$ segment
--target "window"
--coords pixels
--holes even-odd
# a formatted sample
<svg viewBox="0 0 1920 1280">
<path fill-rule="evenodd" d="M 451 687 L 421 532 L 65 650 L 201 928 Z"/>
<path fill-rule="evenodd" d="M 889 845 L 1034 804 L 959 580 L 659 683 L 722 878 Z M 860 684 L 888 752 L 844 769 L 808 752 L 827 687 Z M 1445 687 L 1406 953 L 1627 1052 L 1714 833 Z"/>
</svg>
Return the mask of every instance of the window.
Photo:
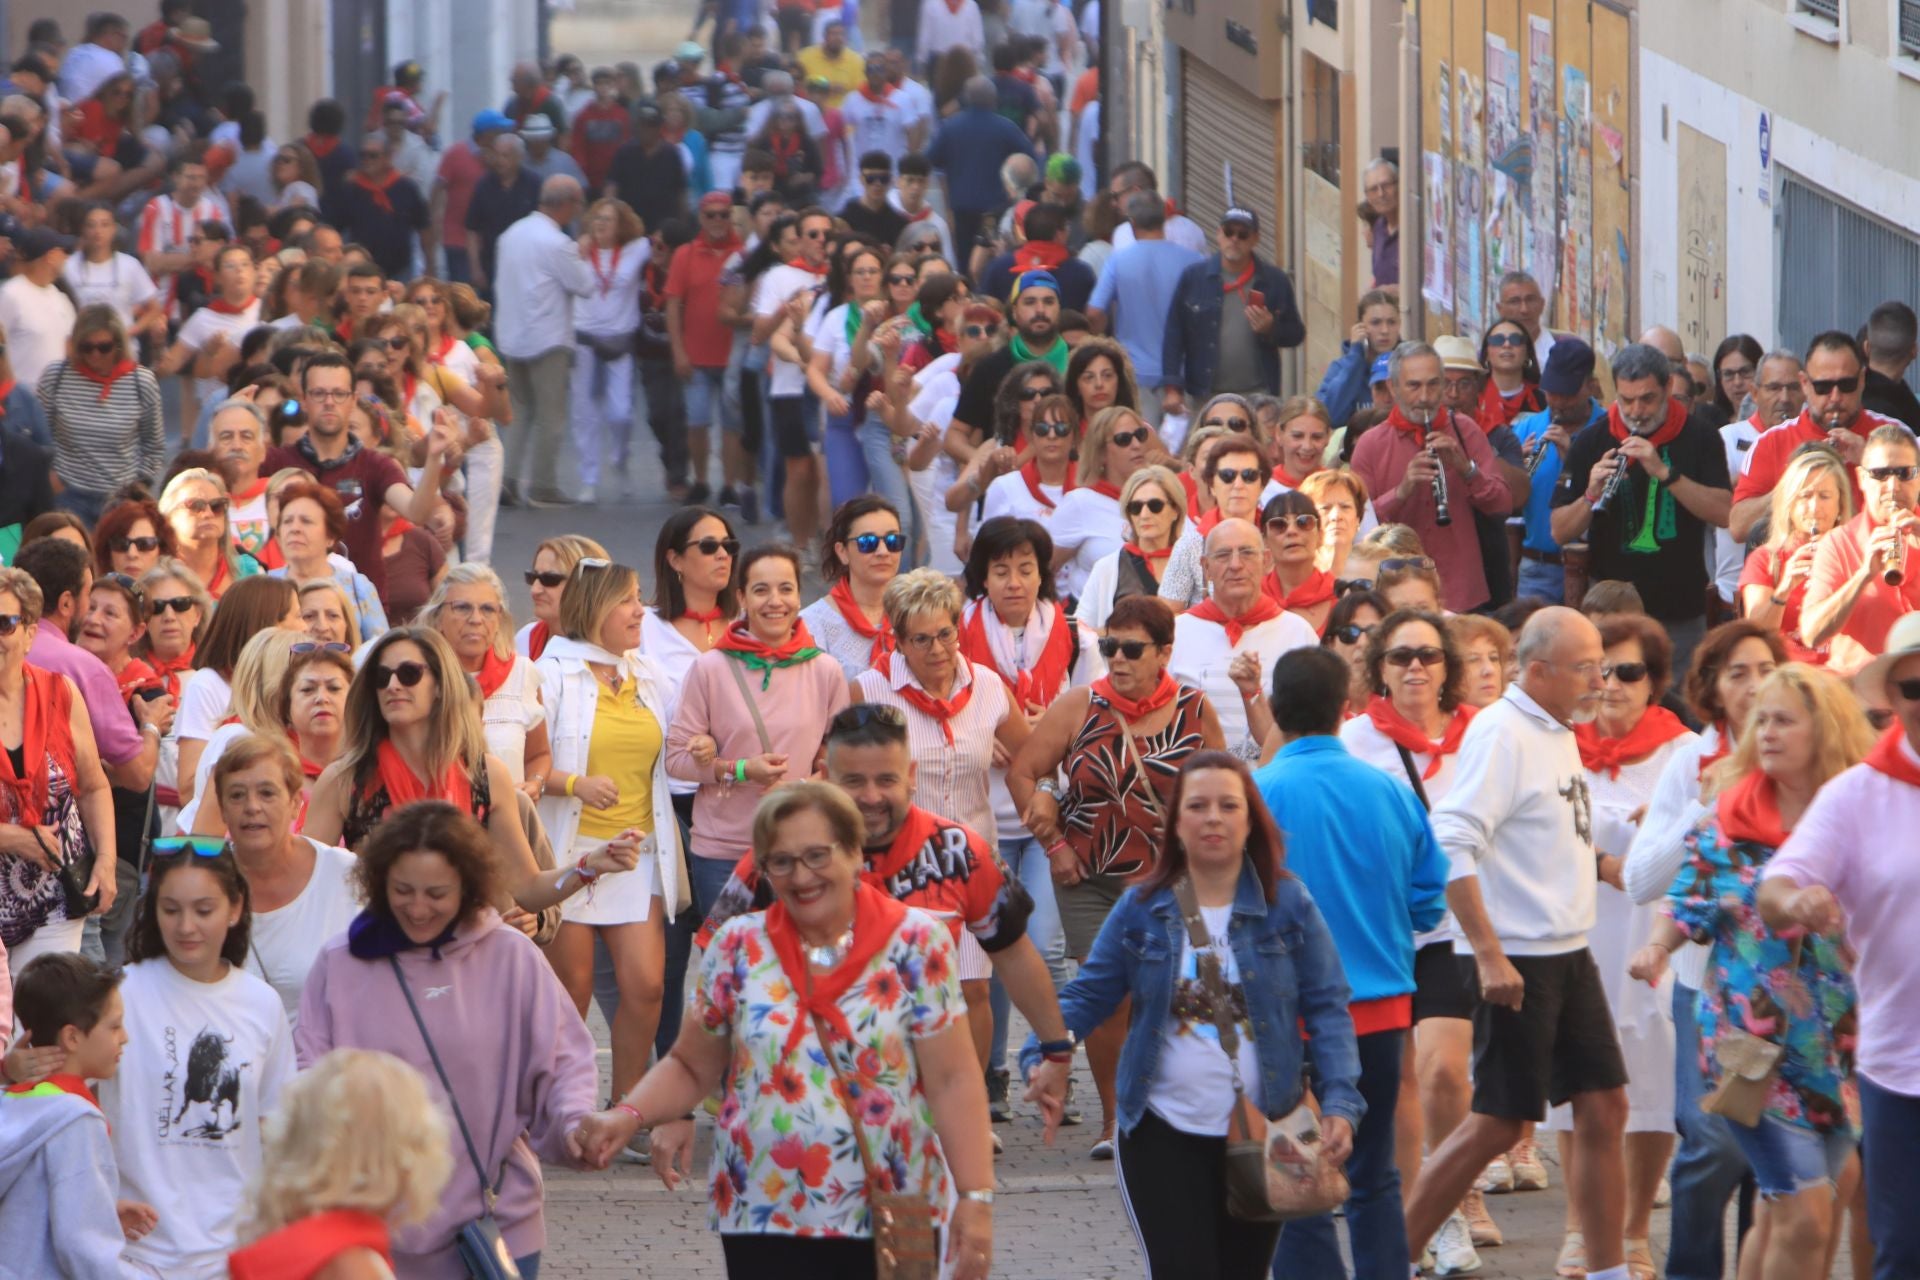
<svg viewBox="0 0 1920 1280">
<path fill-rule="evenodd" d="M 1897 12 L 1896 48 L 1898 56 L 1920 60 L 1920 0 L 1898 0 Z"/>
<path fill-rule="evenodd" d="M 1801 351 L 1814 335 L 1825 329 L 1855 330 L 1875 306 L 1890 299 L 1909 300 L 1920 295 L 1920 239 L 1844 201 L 1793 172 L 1782 170 L 1775 219 L 1779 268 L 1777 334 L 1781 346 Z M 1907 384 L 1920 391 L 1920 362 L 1907 372 Z"/>
<path fill-rule="evenodd" d="M 1818 19 L 1838 25 L 1839 21 L 1840 0 L 1798 0 L 1797 8 L 1799 12 Z"/>
</svg>

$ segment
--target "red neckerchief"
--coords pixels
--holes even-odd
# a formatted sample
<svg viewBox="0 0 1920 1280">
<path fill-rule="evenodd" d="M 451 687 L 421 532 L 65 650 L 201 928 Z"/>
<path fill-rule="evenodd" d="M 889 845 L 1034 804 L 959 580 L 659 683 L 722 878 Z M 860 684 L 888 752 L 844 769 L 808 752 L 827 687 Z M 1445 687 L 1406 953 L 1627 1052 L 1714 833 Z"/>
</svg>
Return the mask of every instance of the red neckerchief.
<svg viewBox="0 0 1920 1280">
<path fill-rule="evenodd" d="M 1484 430 L 1490 431 L 1502 425 L 1510 425 L 1520 414 L 1535 412 L 1544 407 L 1537 384 L 1525 383 L 1517 395 L 1509 397 L 1501 392 L 1491 377 L 1486 380 L 1476 418 Z"/>
<path fill-rule="evenodd" d="M 1091 691 L 1109 704 L 1117 714 L 1130 721 L 1140 720 L 1172 702 L 1178 691 L 1179 685 L 1163 668 L 1158 684 L 1148 695 L 1138 700 L 1131 699 L 1114 691 L 1110 677 L 1103 677 L 1091 683 Z"/>
<path fill-rule="evenodd" d="M 1616 738 L 1603 738 L 1593 722 L 1573 725 L 1583 767 L 1594 772 L 1605 772 L 1609 778 L 1617 779 L 1623 765 L 1644 759 L 1667 742 L 1687 732 L 1687 728 L 1674 713 L 1657 704 L 1649 707 L 1640 720 L 1627 734 Z"/>
<path fill-rule="evenodd" d="M 783 1059 L 796 1051 L 809 1025 L 817 1018 L 831 1032 L 849 1044 L 856 1042 L 853 1032 L 837 1002 L 862 976 L 873 958 L 887 946 L 906 914 L 907 906 L 871 885 L 864 876 L 857 879 L 854 890 L 853 943 L 836 968 L 822 974 L 812 974 L 804 957 L 804 943 L 783 902 L 776 900 L 766 913 L 765 930 L 799 1006 L 780 1053 Z M 900 833 L 904 838 L 914 823 Z"/>
<path fill-rule="evenodd" d="M 1186 503 L 1186 510 L 1191 511 L 1198 510 L 1201 505 L 1198 482 L 1189 471 L 1182 471 L 1176 474 L 1185 491 Z"/>
<path fill-rule="evenodd" d="M 513 116 L 517 128 L 523 125 L 528 117 L 542 106 L 551 95 L 549 89 L 544 85 L 539 85 L 532 94 L 519 100 L 520 106 Z"/>
<path fill-rule="evenodd" d="M 1786 841 L 1787 832 L 1783 825 L 1774 781 L 1757 767 L 1721 793 L 1716 801 L 1716 818 L 1725 842 L 1748 842 L 1776 849 Z"/>
<path fill-rule="evenodd" d="M 1096 493 L 1117 501 L 1120 495 L 1120 488 L 1109 481 L 1102 479 L 1084 487 Z"/>
<path fill-rule="evenodd" d="M 1920 771 L 1903 751 L 1904 731 L 1898 723 L 1886 731 L 1865 758 L 1864 764 L 1898 781 L 1914 786 L 1920 786 Z"/>
<path fill-rule="evenodd" d="M 724 616 L 721 608 L 716 604 L 712 609 L 703 612 L 684 607 L 680 616 L 702 624 L 709 644 L 713 642 L 713 624 L 722 621 Z"/>
<path fill-rule="evenodd" d="M 802 270 L 818 277 L 825 277 L 829 270 L 828 264 L 824 263 L 816 267 L 808 263 L 802 258 L 796 258 L 789 261 L 784 265 Z"/>
<path fill-rule="evenodd" d="M 402 403 L 406 406 L 412 406 L 418 387 L 418 378 L 409 368 L 403 375 L 402 392 L 403 390 Z"/>
<path fill-rule="evenodd" d="M 1466 728 L 1476 713 L 1476 708 L 1463 704 L 1456 707 L 1441 738 L 1437 741 L 1429 738 L 1424 731 L 1396 709 L 1388 698 L 1375 693 L 1368 702 L 1364 712 L 1376 729 L 1394 743 L 1415 754 L 1431 754 L 1431 759 L 1422 773 L 1422 780 L 1432 780 L 1442 767 L 1445 757 L 1458 751 Z"/>
<path fill-rule="evenodd" d="M 162 680 L 169 695 L 178 701 L 182 685 L 182 674 L 192 670 L 196 647 L 190 643 L 178 656 L 170 660 L 150 651 L 146 660 L 158 677 Z"/>
<path fill-rule="evenodd" d="M 1053 509 L 1056 503 L 1044 495 L 1040 474 L 1036 460 L 1031 459 L 1020 467 L 1019 473 L 1033 498 L 1048 509 Z M 1076 487 L 1074 482 L 1071 468 L 1069 468 L 1062 487 L 1062 494 L 1071 491 Z"/>
<path fill-rule="evenodd" d="M 418 777 L 406 763 L 391 740 L 382 740 L 376 751 L 376 781 L 387 793 L 390 810 L 397 810 L 408 803 L 430 799 L 447 801 L 463 813 L 470 813 L 472 805 L 471 782 L 458 760 L 449 764 L 440 779 L 431 783 Z"/>
<path fill-rule="evenodd" d="M 535 621 L 528 635 L 529 654 L 535 661 L 540 658 L 553 633 L 549 625 L 542 621 Z"/>
<path fill-rule="evenodd" d="M 1217 506 L 1199 515 L 1195 525 L 1196 532 L 1203 538 L 1212 532 L 1221 522 L 1224 518 L 1224 509 Z"/>
<path fill-rule="evenodd" d="M 395 169 L 389 171 L 382 180 L 375 181 L 356 169 L 351 176 L 353 184 L 369 193 L 375 205 L 383 212 L 393 214 L 394 208 L 389 193 L 393 187 L 403 176 L 399 170 Z"/>
<path fill-rule="evenodd" d="M 1164 203 L 1166 218 L 1170 221 L 1174 218 L 1180 216 L 1177 206 L 1174 200 L 1170 198 L 1165 198 Z"/>
<path fill-rule="evenodd" d="M 394 538 L 402 536 L 416 527 L 415 525 L 404 517 L 394 516 L 388 525 L 383 536 L 389 538 Z"/>
<path fill-rule="evenodd" d="M 1688 418 L 1688 408 L 1678 399 L 1669 398 L 1665 421 L 1646 439 L 1656 448 L 1663 446 L 1673 440 L 1685 426 Z M 1612 438 L 1617 442 L 1624 442 L 1631 433 L 1620 414 L 1617 403 L 1609 407 L 1607 421 Z"/>
<path fill-rule="evenodd" d="M 766 137 L 766 145 L 773 158 L 778 172 L 782 174 L 788 173 L 791 161 L 801 153 L 802 147 L 801 135 L 797 132 L 790 135 L 776 135 L 769 133 Z"/>
<path fill-rule="evenodd" d="M 484 655 L 480 669 L 475 676 L 483 701 L 489 699 L 497 693 L 513 669 L 514 663 L 512 656 L 501 658 L 493 647 L 489 646 Z"/>
<path fill-rule="evenodd" d="M 1704 779 L 1706 772 L 1715 764 L 1729 754 L 1733 744 L 1727 723 L 1723 721 L 1717 721 L 1712 727 L 1716 737 L 1716 746 L 1709 752 L 1703 753 L 1698 761 L 1696 780 Z"/>
<path fill-rule="evenodd" d="M 1051 240 L 1038 241 L 1029 239 L 1015 252 L 1011 269 L 1016 276 L 1030 270 L 1054 271 L 1071 255 L 1068 246 Z"/>
<path fill-rule="evenodd" d="M 1149 551 L 1142 548 L 1136 543 L 1130 541 L 1123 543 L 1123 550 L 1135 556 L 1144 561 L 1166 560 L 1171 556 L 1171 546 L 1159 550 Z"/>
<path fill-rule="evenodd" d="M 736 620 L 722 635 L 715 645 L 716 649 L 756 656 L 770 662 L 778 662 L 794 657 L 802 648 L 817 648 L 804 620 L 796 620 L 793 631 L 785 642 L 778 646 L 769 645 L 752 634 L 745 620 Z"/>
<path fill-rule="evenodd" d="M 967 0 L 945 0 L 946 6 L 950 15 L 958 16 Z"/>
<path fill-rule="evenodd" d="M 967 660 L 994 670 L 1013 695 L 1018 708 L 1023 712 L 1031 705 L 1048 706 L 1065 688 L 1074 642 L 1073 627 L 1061 608 L 1056 604 L 1040 657 L 1032 670 L 1009 673 L 997 665 L 986 631 L 986 614 L 993 607 L 984 598 L 972 603 L 961 628 L 960 651 Z M 1038 625 L 1037 612 L 1029 617 L 1028 627 Z"/>
<path fill-rule="evenodd" d="M 691 245 L 696 251 L 709 254 L 724 259 L 741 250 L 744 246 L 737 233 L 730 225 L 726 240 L 716 242 L 704 236 L 692 241 Z"/>
<path fill-rule="evenodd" d="M 1253 277 L 1255 269 L 1255 262 L 1250 256 L 1246 266 L 1233 281 L 1223 281 L 1223 295 L 1232 293 L 1245 289 L 1250 283 Z"/>
<path fill-rule="evenodd" d="M 1246 631 L 1280 616 L 1284 612 L 1278 603 L 1263 593 L 1258 593 L 1245 611 L 1237 616 L 1228 616 L 1211 596 L 1186 610 L 1188 615 L 1221 625 L 1225 630 L 1230 647 L 1237 647 Z"/>
<path fill-rule="evenodd" d="M 437 365 L 444 365 L 447 357 L 457 344 L 457 340 L 450 335 L 442 338 L 436 349 L 428 355 L 430 362 Z"/>
<path fill-rule="evenodd" d="M 216 295 L 210 298 L 205 305 L 207 309 L 219 314 L 230 315 L 240 315 L 256 304 L 257 298 L 250 296 L 242 303 L 237 305 L 228 302 Z"/>
<path fill-rule="evenodd" d="M 863 82 L 859 87 L 859 93 L 870 102 L 878 106 L 891 105 L 891 87 L 884 93 L 878 94 L 874 93 L 870 85 Z"/>
<path fill-rule="evenodd" d="M 947 698 L 936 698 L 910 681 L 894 690 L 900 697 L 917 710 L 937 720 L 950 747 L 956 745 L 951 720 L 962 713 L 969 704 L 974 691 L 972 680 L 965 686 Z M 904 656 L 898 660 L 904 664 Z"/>
<path fill-rule="evenodd" d="M 609 294 L 616 277 L 622 252 L 624 245 L 615 245 L 612 250 L 611 260 L 608 270 L 603 273 L 600 268 L 600 249 L 595 247 L 590 256 L 590 263 L 599 287 L 600 295 L 604 298 Z"/>
<path fill-rule="evenodd" d="M 304 1280 L 319 1273 L 328 1263 L 353 1248 L 373 1249 L 391 1268 L 392 1256 L 387 1224 L 375 1214 L 361 1210 L 333 1209 L 306 1216 L 231 1252 L 229 1259 L 231 1280 Z"/>
<path fill-rule="evenodd" d="M 828 599 L 836 608 L 848 627 L 861 637 L 872 642 L 869 657 L 870 669 L 883 671 L 886 660 L 896 647 L 890 622 L 884 615 L 878 623 L 870 621 L 854 599 L 847 579 L 843 578 L 837 581 L 828 593 Z"/>
<path fill-rule="evenodd" d="M 267 477 L 261 476 L 244 489 L 235 490 L 230 493 L 231 502 L 236 506 L 254 500 L 264 493 L 269 481 Z"/>
<path fill-rule="evenodd" d="M 906 215 L 908 223 L 912 225 L 926 221 L 932 217 L 933 211 L 931 206 L 926 206 L 918 211 Z"/>
<path fill-rule="evenodd" d="M 1013 76 L 1024 83 L 1031 84 L 1037 83 L 1037 73 L 1032 67 L 1015 67 L 1012 72 Z"/>
<path fill-rule="evenodd" d="M 1309 609 L 1334 598 L 1335 576 L 1329 571 L 1314 570 L 1293 592 L 1288 592 L 1280 582 L 1278 571 L 1274 569 L 1263 581 L 1263 592 L 1276 601 L 1284 609 L 1299 611 Z"/>
<path fill-rule="evenodd" d="M 305 147 L 318 159 L 325 159 L 337 148 L 341 140 L 340 136 L 327 136 L 310 133 L 303 139 Z"/>
<path fill-rule="evenodd" d="M 123 697 L 130 697 L 135 691 L 144 687 L 157 687 L 159 683 L 158 675 L 151 666 L 141 660 L 130 658 L 115 676 L 117 686 Z"/>
<path fill-rule="evenodd" d="M 14 377 L 9 377 L 0 382 L 0 419 L 4 419 L 6 402 L 16 387 L 17 381 Z"/>
<path fill-rule="evenodd" d="M 1388 425 L 1408 435 L 1423 439 L 1426 433 L 1438 427 L 1447 411 L 1443 410 L 1437 411 L 1433 422 L 1423 427 L 1406 417 L 1397 403 L 1391 411 L 1387 420 Z"/>
<path fill-rule="evenodd" d="M 1271 475 L 1273 480 L 1289 490 L 1296 490 L 1300 488 L 1302 481 L 1292 476 L 1283 464 L 1274 466 Z"/>
<path fill-rule="evenodd" d="M 352 316 L 348 315 L 342 318 L 334 330 L 335 337 L 344 344 L 351 344 L 353 339 L 354 321 Z"/>
<path fill-rule="evenodd" d="M 104 403 L 109 399 L 115 383 L 121 378 L 133 373 L 137 366 L 131 359 L 123 359 L 104 375 L 96 373 L 83 362 L 74 362 L 69 366 L 82 377 L 95 383 L 100 387 L 99 402 Z"/>
<path fill-rule="evenodd" d="M 65 677 L 30 665 L 23 666 L 24 676 L 22 759 L 26 764 L 23 777 L 15 774 L 10 752 L 0 752 L 0 785 L 14 793 L 18 813 L 14 820 L 20 826 L 31 828 L 40 825 L 49 802 L 49 760 L 59 765 L 69 779 L 76 777 L 71 725 L 71 701 Z"/>
</svg>

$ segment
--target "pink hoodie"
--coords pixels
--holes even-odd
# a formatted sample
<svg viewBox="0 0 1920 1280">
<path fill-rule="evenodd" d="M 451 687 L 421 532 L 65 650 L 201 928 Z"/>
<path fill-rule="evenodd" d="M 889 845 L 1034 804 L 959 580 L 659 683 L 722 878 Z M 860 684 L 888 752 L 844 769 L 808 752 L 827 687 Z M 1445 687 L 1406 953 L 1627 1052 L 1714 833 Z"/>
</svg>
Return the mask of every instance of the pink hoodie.
<svg viewBox="0 0 1920 1280">
<path fill-rule="evenodd" d="M 532 942 L 488 908 L 434 956 L 427 947 L 403 951 L 398 960 L 455 1090 L 490 1180 L 507 1164 L 496 1215 L 513 1256 L 524 1257 L 545 1247 L 540 1161 L 568 1162 L 564 1136 L 595 1108 L 599 1085 L 594 1042 L 550 966 Z M 482 1213 L 483 1202 L 475 1172 L 428 1052 L 388 961 L 355 959 L 343 934 L 328 942 L 314 963 L 302 996 L 295 1046 L 303 1069 L 337 1046 L 376 1049 L 395 1055 L 416 1068 L 443 1110 L 452 1142 L 453 1172 L 436 1213 L 424 1225 L 395 1232 L 393 1246 L 397 1274 L 429 1280 L 462 1280 L 467 1275 L 453 1242 L 459 1228 Z"/>
</svg>

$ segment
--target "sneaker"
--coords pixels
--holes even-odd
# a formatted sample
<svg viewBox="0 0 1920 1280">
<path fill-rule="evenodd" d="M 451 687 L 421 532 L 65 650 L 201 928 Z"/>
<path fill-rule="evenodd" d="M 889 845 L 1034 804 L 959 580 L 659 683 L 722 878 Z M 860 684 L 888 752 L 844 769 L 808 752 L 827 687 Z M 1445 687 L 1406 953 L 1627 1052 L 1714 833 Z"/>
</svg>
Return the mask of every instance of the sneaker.
<svg viewBox="0 0 1920 1280">
<path fill-rule="evenodd" d="M 1504 1234 L 1488 1213 L 1485 1203 L 1484 1194 L 1477 1189 L 1468 1192 L 1461 1203 L 1460 1212 L 1468 1223 L 1471 1242 L 1475 1247 L 1497 1247 L 1504 1244 Z"/>
<path fill-rule="evenodd" d="M 1508 1158 L 1504 1156 L 1496 1156 L 1487 1166 L 1475 1183 L 1475 1190 L 1482 1193 L 1497 1194 L 1509 1192 L 1515 1189 L 1515 1175 Z"/>
<path fill-rule="evenodd" d="M 617 1154 L 617 1158 L 620 1162 L 650 1165 L 651 1161 L 650 1142 L 650 1131 L 640 1129 Z"/>
<path fill-rule="evenodd" d="M 993 1150 L 996 1155 L 1004 1154 L 1004 1143 L 999 1133 L 990 1130 L 990 1134 Z"/>
<path fill-rule="evenodd" d="M 1084 1123 L 1084 1116 L 1080 1109 L 1075 1105 L 1073 1080 L 1069 1079 L 1064 1101 L 1062 1117 L 1060 1122 L 1061 1126 L 1078 1126 Z"/>
<path fill-rule="evenodd" d="M 1441 1277 L 1472 1274 L 1481 1270 L 1483 1263 L 1472 1242 L 1470 1226 L 1457 1209 L 1442 1225 L 1432 1241 L 1431 1247 L 1435 1260 L 1432 1274 Z"/>
<path fill-rule="evenodd" d="M 1534 1142 L 1530 1139 L 1522 1139 L 1506 1157 L 1512 1172 L 1514 1191 L 1545 1190 L 1549 1184 L 1548 1172 L 1538 1153 Z"/>
<path fill-rule="evenodd" d="M 742 522 L 748 525 L 756 525 L 760 522 L 761 516 L 758 496 L 753 486 L 744 486 L 739 491 L 739 506 Z"/>
<path fill-rule="evenodd" d="M 706 482 L 696 482 L 691 485 L 684 499 L 685 505 L 703 505 L 709 502 L 713 491 Z"/>
<path fill-rule="evenodd" d="M 738 496 L 734 488 L 729 485 L 722 488 L 719 494 L 718 505 L 723 510 L 737 510 L 740 504 Z"/>
<path fill-rule="evenodd" d="M 511 481 L 503 483 L 499 499 L 499 506 L 504 509 L 519 509 L 523 504 L 517 484 Z"/>
<path fill-rule="evenodd" d="M 987 1071 L 986 1076 L 986 1083 L 991 1119 L 994 1123 L 1005 1123 L 1011 1119 L 1009 1099 L 1010 1083 L 1010 1071 L 1006 1069 L 996 1071 Z"/>
</svg>

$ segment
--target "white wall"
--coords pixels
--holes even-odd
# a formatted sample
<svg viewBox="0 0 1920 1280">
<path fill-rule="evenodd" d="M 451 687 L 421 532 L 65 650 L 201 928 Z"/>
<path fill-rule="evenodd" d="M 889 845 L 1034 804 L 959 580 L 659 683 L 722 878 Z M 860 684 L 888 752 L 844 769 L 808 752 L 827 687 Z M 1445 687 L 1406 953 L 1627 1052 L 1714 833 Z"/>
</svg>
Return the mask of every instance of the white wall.
<svg viewBox="0 0 1920 1280">
<path fill-rule="evenodd" d="M 387 0 L 389 68 L 410 57 L 421 62 L 427 73 L 427 99 L 445 89 L 449 96 L 441 118 L 442 145 L 466 136 L 472 116 L 485 107 L 499 108 L 509 96 L 509 75 L 515 62 L 534 58 L 537 51 L 537 0 Z"/>
<path fill-rule="evenodd" d="M 1638 282 L 1642 326 L 1676 322 L 1679 247 L 1677 149 L 1681 123 L 1724 143 L 1727 153 L 1727 313 L 1729 332 L 1750 332 L 1767 347 L 1776 341 L 1776 247 L 1773 204 L 1763 201 L 1759 138 L 1761 112 L 1769 108 L 1644 47 L 1639 56 L 1640 256 Z M 1902 171 L 1871 161 L 1773 108 L 1771 168 L 1783 168 L 1896 227 L 1920 229 L 1920 146 L 1914 146 Z M 1769 174 L 1769 201 L 1777 197 L 1777 175 Z"/>
</svg>

